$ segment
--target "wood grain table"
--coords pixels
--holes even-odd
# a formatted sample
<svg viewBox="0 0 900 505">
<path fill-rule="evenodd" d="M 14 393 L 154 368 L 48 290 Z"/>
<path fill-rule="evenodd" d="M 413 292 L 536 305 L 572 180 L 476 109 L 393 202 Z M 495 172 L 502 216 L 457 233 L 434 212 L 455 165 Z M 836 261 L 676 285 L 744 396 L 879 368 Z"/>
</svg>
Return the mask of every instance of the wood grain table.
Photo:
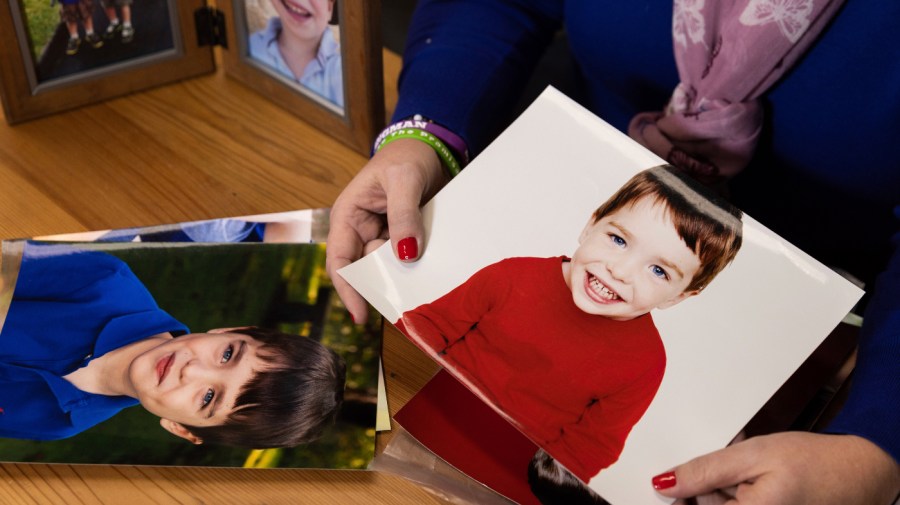
<svg viewBox="0 0 900 505">
<path fill-rule="evenodd" d="M 0 238 L 11 238 L 157 224 L 328 206 L 367 160 L 219 71 L 212 74 L 11 127 L 0 123 Z M 442 502 L 413 484 L 391 475 L 357 471 L 261 470 L 72 465 L 0 464 L 0 503 L 100 504 L 303 503 L 425 504 Z M 384 360 L 389 402 L 393 414 L 436 371 L 436 367 L 390 326 L 385 333 Z M 396 103 L 395 81 L 399 70 L 399 57 L 385 53 L 385 85 L 388 110 Z M 382 449 L 391 435 L 379 435 L 378 446 Z"/>
</svg>

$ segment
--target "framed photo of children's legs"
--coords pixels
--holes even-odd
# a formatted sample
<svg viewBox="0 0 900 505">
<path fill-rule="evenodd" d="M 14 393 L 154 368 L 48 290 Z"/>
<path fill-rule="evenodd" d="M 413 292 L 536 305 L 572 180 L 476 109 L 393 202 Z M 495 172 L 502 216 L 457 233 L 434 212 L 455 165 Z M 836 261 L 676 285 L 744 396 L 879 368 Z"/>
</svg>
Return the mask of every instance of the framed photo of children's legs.
<svg viewBox="0 0 900 505">
<path fill-rule="evenodd" d="M 380 29 L 380 0 L 226 0 L 218 3 L 226 20 L 227 45 L 223 49 L 223 61 L 226 73 L 361 153 L 368 155 L 375 135 L 384 125 L 384 113 Z"/>
<path fill-rule="evenodd" d="M 211 48 L 200 46 L 194 23 L 194 12 L 205 6 L 205 0 L 78 0 L 1 0 L 0 5 L 0 90 L 7 122 L 17 123 L 189 77 L 213 72 L 215 65 Z"/>
</svg>

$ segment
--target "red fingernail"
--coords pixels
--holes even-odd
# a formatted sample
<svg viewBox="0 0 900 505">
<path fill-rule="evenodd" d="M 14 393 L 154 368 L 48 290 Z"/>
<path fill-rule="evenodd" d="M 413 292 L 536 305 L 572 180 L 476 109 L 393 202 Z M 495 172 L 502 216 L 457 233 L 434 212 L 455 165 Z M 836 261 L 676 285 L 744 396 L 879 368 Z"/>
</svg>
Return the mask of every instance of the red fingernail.
<svg viewBox="0 0 900 505">
<path fill-rule="evenodd" d="M 351 311 L 350 313 L 348 310 L 348 313 L 352 321 L 355 325 L 356 321 L 354 316 Z"/>
<path fill-rule="evenodd" d="M 652 478 L 652 484 L 655 490 L 662 490 L 670 488 L 676 485 L 676 478 L 674 472 L 668 472 L 656 476 Z"/>
<path fill-rule="evenodd" d="M 408 260 L 417 258 L 418 252 L 417 240 L 413 237 L 408 237 L 399 241 L 397 245 L 398 255 L 401 260 Z"/>
</svg>

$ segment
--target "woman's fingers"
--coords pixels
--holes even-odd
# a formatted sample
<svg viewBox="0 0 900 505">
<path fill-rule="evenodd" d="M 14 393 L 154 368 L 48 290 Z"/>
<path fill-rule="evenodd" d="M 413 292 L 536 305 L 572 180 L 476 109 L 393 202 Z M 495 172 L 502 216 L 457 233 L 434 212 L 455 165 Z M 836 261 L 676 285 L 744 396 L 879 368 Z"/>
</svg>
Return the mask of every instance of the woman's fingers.
<svg viewBox="0 0 900 505">
<path fill-rule="evenodd" d="M 789 505 L 800 503 L 820 505 L 854 503 L 888 504 L 896 497 L 900 488 L 900 466 L 886 453 L 874 444 L 862 438 L 850 435 L 830 435 L 796 432 L 786 432 L 752 438 L 690 461 L 654 478 L 653 484 L 660 494 L 675 498 L 704 497 L 716 499 L 733 495 L 725 504 L 756 505 Z"/>
<path fill-rule="evenodd" d="M 356 323 L 361 324 L 365 322 L 367 317 L 366 301 L 339 275 L 338 270 L 350 264 L 360 257 L 365 245 L 350 218 L 343 215 L 343 211 L 336 204 L 332 211 L 331 225 L 327 239 L 326 254 L 326 270 L 333 283 L 335 290 Z"/>
<path fill-rule="evenodd" d="M 412 139 L 400 139 L 385 147 L 384 152 L 394 162 L 384 168 L 383 183 L 386 195 L 388 231 L 395 256 L 402 262 L 418 261 L 424 249 L 424 230 L 420 208 L 446 181 L 439 158 L 432 148 L 425 143 Z"/>
<path fill-rule="evenodd" d="M 337 198 L 332 208 L 329 234 L 327 239 L 326 268 L 338 294 L 357 323 L 365 322 L 368 309 L 364 299 L 336 272 L 379 246 L 389 237 L 392 241 L 394 254 L 402 261 L 414 261 L 422 255 L 424 235 L 420 205 L 434 194 L 447 180 L 438 157 L 430 146 L 414 139 L 399 139 L 386 146 L 370 160 Z"/>
<path fill-rule="evenodd" d="M 720 489 L 728 488 L 742 482 L 754 479 L 759 476 L 759 470 L 754 463 L 755 455 L 755 444 L 746 444 L 737 444 L 715 452 L 696 458 L 669 471 L 654 477 L 652 484 L 661 494 L 672 497 L 684 498 L 702 495 Z"/>
</svg>

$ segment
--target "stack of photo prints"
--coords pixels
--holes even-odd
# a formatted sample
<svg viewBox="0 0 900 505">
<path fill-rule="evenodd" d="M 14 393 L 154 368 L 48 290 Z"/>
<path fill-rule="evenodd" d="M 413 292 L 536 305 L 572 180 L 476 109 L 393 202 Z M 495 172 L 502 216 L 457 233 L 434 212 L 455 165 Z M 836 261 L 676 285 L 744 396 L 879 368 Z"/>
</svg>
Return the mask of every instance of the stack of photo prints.
<svg viewBox="0 0 900 505">
<path fill-rule="evenodd" d="M 387 245 L 339 272 L 390 322 L 443 368 L 394 418 L 406 432 L 448 464 L 516 503 L 608 503 L 623 505 L 667 503 L 651 489 L 650 478 L 692 458 L 726 446 L 844 318 L 862 295 L 862 291 L 592 114 L 551 87 L 422 210 L 426 225 L 425 249 L 418 263 L 398 263 Z"/>
<path fill-rule="evenodd" d="M 137 228 L 9 240 L 2 242 L 0 319 L 0 461 L 13 462 L 289 468 L 365 469 L 374 456 L 377 410 L 385 392 L 380 387 L 381 326 L 378 316 L 366 325 L 354 325 L 335 292 L 324 268 L 328 212 L 323 209 Z"/>
<path fill-rule="evenodd" d="M 400 456 L 400 473 L 409 476 L 428 457 L 434 458 L 417 478 L 461 502 L 571 503 L 572 492 L 591 503 L 623 505 L 666 503 L 649 486 L 651 477 L 689 459 L 726 446 L 844 318 L 862 295 L 862 291 L 553 89 L 549 89 L 423 209 L 427 232 L 420 261 L 406 265 L 395 260 L 388 244 L 339 272 L 384 317 L 443 368 L 394 418 L 402 428 L 384 452 L 402 442 L 432 451 Z M 335 468 L 367 468 L 373 458 L 377 416 L 386 412 L 379 370 L 381 323 L 376 316 L 363 326 L 351 322 L 324 270 L 326 209 L 8 241 L 2 243 L 0 382 L 0 460 L 20 462 Z M 462 480 L 437 480 L 435 460 L 475 483 L 475 498 L 461 498 Z"/>
</svg>

